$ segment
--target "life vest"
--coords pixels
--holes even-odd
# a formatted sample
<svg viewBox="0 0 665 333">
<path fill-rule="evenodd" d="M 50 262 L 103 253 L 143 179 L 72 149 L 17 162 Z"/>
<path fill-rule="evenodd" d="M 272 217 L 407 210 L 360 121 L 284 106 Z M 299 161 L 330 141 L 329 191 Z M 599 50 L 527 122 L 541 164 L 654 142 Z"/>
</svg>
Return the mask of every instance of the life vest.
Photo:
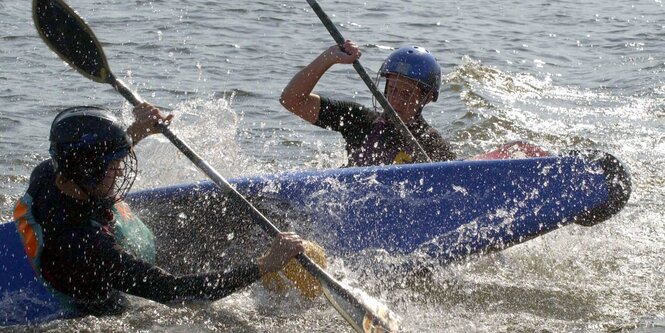
<svg viewBox="0 0 665 333">
<path fill-rule="evenodd" d="M 57 311 L 63 317 L 71 317 L 75 316 L 77 311 L 72 298 L 65 294 L 60 292 L 51 286 L 43 277 L 41 273 L 41 263 L 40 261 L 43 248 L 43 234 L 41 225 L 35 220 L 32 210 L 32 197 L 27 193 L 17 201 L 13 215 L 13 220 L 19 234 L 24 247 L 25 252 L 37 279 L 55 299 L 59 303 L 60 307 Z"/>
<path fill-rule="evenodd" d="M 117 243 L 121 245 L 126 251 L 147 262 L 154 264 L 156 260 L 155 238 L 151 230 L 133 213 L 128 205 L 123 200 L 115 204 L 112 209 L 116 222 L 114 226 L 114 233 Z"/>
</svg>

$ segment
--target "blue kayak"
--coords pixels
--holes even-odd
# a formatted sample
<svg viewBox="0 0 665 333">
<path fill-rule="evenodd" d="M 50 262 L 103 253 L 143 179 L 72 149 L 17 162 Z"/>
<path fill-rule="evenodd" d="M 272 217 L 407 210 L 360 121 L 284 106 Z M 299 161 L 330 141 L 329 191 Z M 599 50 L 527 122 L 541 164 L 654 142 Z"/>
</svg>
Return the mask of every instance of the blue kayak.
<svg viewBox="0 0 665 333">
<path fill-rule="evenodd" d="M 521 159 L 447 162 L 436 163 L 307 171 L 234 179 L 230 181 L 240 193 L 259 206 L 296 213 L 310 229 L 319 231 L 327 251 L 342 255 L 370 248 L 380 248 L 391 253 L 409 253 L 427 246 L 429 254 L 445 261 L 459 259 L 476 252 L 496 250 L 524 241 L 573 222 L 588 226 L 604 221 L 623 207 L 630 194 L 629 176 L 618 160 L 606 153 L 593 152 L 568 156 Z M 130 205 L 137 207 L 165 204 L 172 208 L 176 215 L 179 211 L 189 214 L 187 208 L 196 202 L 215 207 L 224 195 L 211 181 L 138 192 L 129 196 Z M 224 212 L 208 212 L 196 218 L 218 223 Z"/>
<path fill-rule="evenodd" d="M 423 251 L 443 264 L 475 254 L 500 250 L 533 238 L 571 223 L 592 226 L 609 218 L 623 208 L 630 195 L 631 187 L 629 174 L 619 161 L 610 154 L 597 151 L 573 152 L 566 155 L 532 158 L 442 162 L 436 163 L 306 171 L 231 179 L 230 183 L 270 218 L 283 219 L 281 228 L 301 232 L 322 245 L 328 253 L 341 256 L 368 249 L 382 249 L 395 255 Z M 66 315 L 58 308 L 56 300 L 37 281 L 25 254 L 13 223 L 0 224 L 0 326 L 45 321 Z M 184 218 L 202 225 L 231 223 L 252 224 L 227 204 L 223 193 L 212 182 L 200 182 L 130 193 L 127 200 L 140 216 L 145 212 L 153 212 L 161 225 L 175 225 Z"/>
</svg>

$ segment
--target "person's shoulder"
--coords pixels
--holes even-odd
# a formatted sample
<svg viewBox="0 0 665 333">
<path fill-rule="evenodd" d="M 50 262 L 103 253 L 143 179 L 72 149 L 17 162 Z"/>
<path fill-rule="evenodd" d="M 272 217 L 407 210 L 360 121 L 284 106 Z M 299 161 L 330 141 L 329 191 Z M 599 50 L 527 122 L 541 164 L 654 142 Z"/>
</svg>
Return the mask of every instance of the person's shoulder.
<svg viewBox="0 0 665 333">
<path fill-rule="evenodd" d="M 457 159 L 456 153 L 454 152 L 450 142 L 443 137 L 438 130 L 426 123 L 422 128 L 422 131 L 420 136 L 420 140 L 430 157 L 434 161 L 445 161 Z"/>
<path fill-rule="evenodd" d="M 33 170 L 30 177 L 30 181 L 37 180 L 44 178 L 55 177 L 55 170 L 52 159 L 47 159 L 47 160 L 40 162 Z"/>
<path fill-rule="evenodd" d="M 333 109 L 336 110 L 342 110 L 346 112 L 351 111 L 351 112 L 355 111 L 368 112 L 374 112 L 374 110 L 362 104 L 358 103 L 354 101 L 339 99 L 335 99 L 323 96 L 321 96 L 321 110 Z"/>
<path fill-rule="evenodd" d="M 423 119 L 420 119 L 410 126 L 409 124 L 409 128 L 413 133 L 413 134 L 423 139 L 430 140 L 439 140 L 443 138 L 437 129 L 432 126 Z"/>
<path fill-rule="evenodd" d="M 443 140 L 443 137 L 438 130 L 433 127 L 429 125 L 427 125 L 427 127 L 425 129 L 424 135 L 432 139 L 441 140 Z"/>
<path fill-rule="evenodd" d="M 54 183 L 55 177 L 55 170 L 51 158 L 42 162 L 35 167 L 30 175 L 29 186 L 28 192 L 34 192 L 39 189 Z"/>
</svg>

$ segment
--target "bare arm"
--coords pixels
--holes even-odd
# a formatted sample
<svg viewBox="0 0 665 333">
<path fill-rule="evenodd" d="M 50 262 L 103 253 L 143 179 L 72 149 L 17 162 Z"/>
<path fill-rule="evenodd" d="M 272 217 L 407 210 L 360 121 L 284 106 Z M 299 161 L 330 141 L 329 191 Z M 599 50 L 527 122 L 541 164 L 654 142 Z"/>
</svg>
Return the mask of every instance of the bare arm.
<svg viewBox="0 0 665 333">
<path fill-rule="evenodd" d="M 356 44 L 347 40 L 341 48 L 337 45 L 333 45 L 326 50 L 315 59 L 307 66 L 295 75 L 283 91 L 280 100 L 281 104 L 288 110 L 314 125 L 318 119 L 320 111 L 320 96 L 311 92 L 323 75 L 329 68 L 338 63 L 349 64 L 358 59 L 362 55 Z"/>
</svg>

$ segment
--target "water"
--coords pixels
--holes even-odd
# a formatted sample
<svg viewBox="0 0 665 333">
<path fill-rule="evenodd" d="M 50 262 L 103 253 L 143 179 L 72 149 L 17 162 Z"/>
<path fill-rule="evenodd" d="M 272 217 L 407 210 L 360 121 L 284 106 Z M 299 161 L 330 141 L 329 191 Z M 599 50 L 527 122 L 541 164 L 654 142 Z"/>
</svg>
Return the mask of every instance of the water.
<svg viewBox="0 0 665 333">
<path fill-rule="evenodd" d="M 392 49 L 407 43 L 426 46 L 440 59 L 445 75 L 441 99 L 424 110 L 425 117 L 451 141 L 461 156 L 471 156 L 513 139 L 526 139 L 556 150 L 593 148 L 610 152 L 623 161 L 633 176 L 633 195 L 622 213 L 593 228 L 570 226 L 497 254 L 438 269 L 428 280 L 389 274 L 374 276 L 350 258 L 332 258 L 331 272 L 381 298 L 404 317 L 407 331 L 454 332 L 665 332 L 665 228 L 663 222 L 665 151 L 665 21 L 662 1 L 463 1 L 385 0 L 320 2 L 345 37 L 358 42 L 363 50 L 362 62 L 372 76 Z M 279 94 L 293 74 L 333 42 L 305 1 L 261 2 L 73 0 L 68 2 L 84 16 L 102 42 L 113 71 L 148 100 L 177 115 L 172 130 L 190 144 L 223 175 L 229 177 L 296 170 L 335 167 L 344 164 L 343 142 L 339 135 L 312 127 L 284 110 L 278 103 Z M 94 104 L 122 110 L 123 120 L 132 120 L 128 105 L 107 85 L 90 82 L 66 66 L 39 39 L 32 24 L 29 1 L 3 0 L 0 8 L 0 219 L 9 220 L 13 203 L 25 190 L 30 170 L 48 155 L 48 128 L 57 110 L 73 105 Z M 313 332 L 349 331 L 345 323 L 322 299 L 311 303 L 293 295 L 280 300 L 256 286 L 216 303 L 170 307 L 135 299 L 136 309 L 122 316 L 59 321 L 36 327 L 42 331 L 152 331 Z M 135 188 L 150 188 L 205 178 L 162 137 L 143 141 L 138 151 L 141 172 Z M 318 83 L 317 92 L 371 104 L 371 95 L 350 66 L 337 65 Z M 374 255 L 379 265 L 405 259 Z"/>
</svg>

